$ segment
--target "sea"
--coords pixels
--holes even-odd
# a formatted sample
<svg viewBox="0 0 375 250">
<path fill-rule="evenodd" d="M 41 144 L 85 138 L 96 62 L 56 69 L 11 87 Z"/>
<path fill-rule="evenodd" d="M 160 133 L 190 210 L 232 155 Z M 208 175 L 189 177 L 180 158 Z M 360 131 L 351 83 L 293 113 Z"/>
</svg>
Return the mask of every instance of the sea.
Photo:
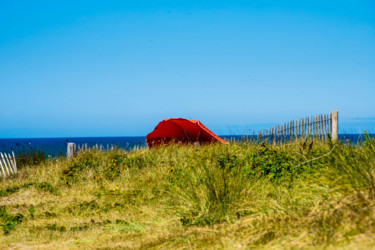
<svg viewBox="0 0 375 250">
<path fill-rule="evenodd" d="M 105 149 L 113 147 L 116 148 L 120 148 L 126 150 L 130 150 L 137 148 L 147 147 L 145 137 L 75 137 L 71 138 L 28 138 L 6 139 L 0 139 L 0 152 L 7 153 L 11 153 L 13 150 L 16 155 L 19 152 L 23 152 L 31 150 L 37 150 L 43 152 L 48 156 L 52 157 L 59 156 L 65 156 L 67 149 L 67 143 L 72 142 L 78 145 L 83 145 L 87 144 L 87 147 L 92 147 L 101 146 Z M 364 134 L 339 134 L 339 140 L 345 143 L 358 144 L 364 141 Z M 220 137 L 230 142 L 235 141 L 239 141 L 247 138 L 247 136 L 235 135 L 222 135 Z M 370 138 L 374 138 L 375 134 L 370 134 Z"/>
</svg>

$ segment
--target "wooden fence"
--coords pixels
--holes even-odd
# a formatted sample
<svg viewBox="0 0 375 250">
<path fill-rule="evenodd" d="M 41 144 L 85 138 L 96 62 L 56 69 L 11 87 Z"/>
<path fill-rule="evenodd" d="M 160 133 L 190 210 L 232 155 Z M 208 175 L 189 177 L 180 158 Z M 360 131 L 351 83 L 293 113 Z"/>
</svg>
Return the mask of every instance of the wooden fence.
<svg viewBox="0 0 375 250">
<path fill-rule="evenodd" d="M 71 158 L 75 155 L 89 150 L 106 151 L 114 150 L 116 148 L 112 145 L 107 144 L 105 148 L 105 146 L 96 144 L 97 145 L 89 147 L 87 143 L 83 144 L 69 143 L 67 145 L 67 158 Z"/>
<path fill-rule="evenodd" d="M 16 159 L 13 151 L 12 150 L 12 155 L 8 153 L 0 153 L 0 176 L 3 177 L 3 178 L 17 173 L 17 168 Z"/>
<path fill-rule="evenodd" d="M 253 141 L 258 141 L 273 144 L 281 144 L 289 142 L 296 140 L 300 138 L 310 138 L 322 140 L 326 140 L 329 133 L 331 136 L 333 141 L 338 141 L 338 111 L 334 110 L 329 114 L 322 114 L 295 120 L 260 131 L 256 135 L 254 131 L 250 138 Z"/>
</svg>

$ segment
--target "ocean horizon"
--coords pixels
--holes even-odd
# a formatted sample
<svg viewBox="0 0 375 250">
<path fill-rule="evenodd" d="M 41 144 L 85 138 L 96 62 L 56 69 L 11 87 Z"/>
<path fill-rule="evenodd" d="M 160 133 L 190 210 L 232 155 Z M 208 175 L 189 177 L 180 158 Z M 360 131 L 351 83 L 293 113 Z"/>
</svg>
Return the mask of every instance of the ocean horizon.
<svg viewBox="0 0 375 250">
<path fill-rule="evenodd" d="M 88 147 L 102 146 L 105 149 L 113 147 L 117 147 L 125 150 L 129 150 L 138 147 L 146 147 L 146 136 L 118 136 L 116 137 L 68 137 L 46 138 L 0 138 L 0 152 L 11 153 L 13 150 L 16 154 L 18 151 L 37 150 L 43 152 L 52 157 L 66 154 L 67 147 L 67 143 L 72 142 L 81 145 L 87 144 Z M 364 134 L 339 134 L 339 140 L 343 142 L 350 141 L 350 143 L 355 144 L 362 142 L 364 139 Z M 242 139 L 246 139 L 249 135 L 218 135 L 222 138 L 228 141 L 238 141 Z M 375 137 L 375 134 L 370 134 L 370 137 Z"/>
</svg>

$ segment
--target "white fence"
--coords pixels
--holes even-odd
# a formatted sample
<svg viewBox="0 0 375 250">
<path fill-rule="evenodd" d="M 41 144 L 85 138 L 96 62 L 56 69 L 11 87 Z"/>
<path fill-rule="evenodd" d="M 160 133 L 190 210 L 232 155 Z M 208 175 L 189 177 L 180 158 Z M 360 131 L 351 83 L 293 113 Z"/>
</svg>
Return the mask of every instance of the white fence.
<svg viewBox="0 0 375 250">
<path fill-rule="evenodd" d="M 9 176 L 17 173 L 17 168 L 15 156 L 13 151 L 12 150 L 12 155 L 8 153 L 0 153 L 0 176 L 3 177 Z"/>
<path fill-rule="evenodd" d="M 96 144 L 95 146 L 89 147 L 87 143 L 85 144 L 78 144 L 78 145 L 75 143 L 68 143 L 67 146 L 67 158 L 71 158 L 77 154 L 77 153 L 84 152 L 89 150 L 106 151 L 114 150 L 115 149 L 113 145 L 111 145 L 107 144 L 106 148 L 105 146 Z"/>
</svg>

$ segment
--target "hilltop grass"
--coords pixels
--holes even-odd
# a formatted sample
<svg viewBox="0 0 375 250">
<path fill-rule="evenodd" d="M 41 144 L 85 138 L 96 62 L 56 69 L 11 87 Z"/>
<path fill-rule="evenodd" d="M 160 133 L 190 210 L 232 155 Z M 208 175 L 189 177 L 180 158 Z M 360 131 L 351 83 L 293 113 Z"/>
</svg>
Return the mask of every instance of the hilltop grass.
<svg viewBox="0 0 375 250">
<path fill-rule="evenodd" d="M 254 247 L 281 248 L 329 248 L 342 247 L 369 248 L 375 246 L 375 140 L 367 136 L 365 142 L 358 146 L 308 141 L 279 146 L 273 146 L 244 142 L 232 143 L 228 145 L 216 144 L 198 147 L 173 145 L 152 150 L 140 149 L 128 152 L 118 150 L 106 152 L 88 151 L 71 160 L 61 159 L 46 160 L 39 165 L 25 165 L 14 178 L 0 180 L 0 246 L 14 248 L 35 247 L 48 249 L 56 247 L 69 248 L 164 248 L 168 249 L 183 248 L 250 248 Z"/>
</svg>

